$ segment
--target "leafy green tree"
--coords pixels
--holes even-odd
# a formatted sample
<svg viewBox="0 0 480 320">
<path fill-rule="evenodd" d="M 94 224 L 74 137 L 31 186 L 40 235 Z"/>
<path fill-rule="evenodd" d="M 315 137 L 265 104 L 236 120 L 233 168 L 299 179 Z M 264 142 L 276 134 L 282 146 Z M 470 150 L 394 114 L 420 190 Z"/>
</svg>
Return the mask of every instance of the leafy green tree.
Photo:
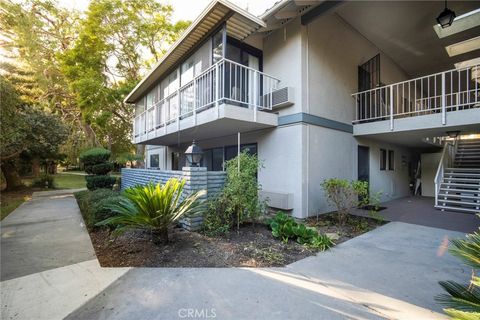
<svg viewBox="0 0 480 320">
<path fill-rule="evenodd" d="M 0 76 L 0 95 L 2 98 L 0 124 L 0 154 L 1 168 L 7 182 L 7 190 L 13 189 L 21 185 L 21 181 L 17 173 L 16 162 L 20 156 L 27 156 L 33 159 L 37 159 L 46 160 L 58 157 L 59 147 L 65 140 L 68 134 L 67 128 L 62 123 L 58 117 L 43 111 L 36 107 L 27 105 L 21 101 L 18 93 L 12 85 L 2 76 Z"/>
</svg>

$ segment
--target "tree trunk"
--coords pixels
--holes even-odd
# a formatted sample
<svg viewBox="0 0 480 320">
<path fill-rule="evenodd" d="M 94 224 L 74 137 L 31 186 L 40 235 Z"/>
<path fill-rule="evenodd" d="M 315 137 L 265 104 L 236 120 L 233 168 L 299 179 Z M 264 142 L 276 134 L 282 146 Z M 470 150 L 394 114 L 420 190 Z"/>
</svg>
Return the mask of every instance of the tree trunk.
<svg viewBox="0 0 480 320">
<path fill-rule="evenodd" d="M 138 144 L 137 146 L 136 144 L 136 154 L 141 155 L 142 155 L 143 159 L 145 156 L 145 145 L 142 145 Z M 134 167 L 141 168 L 145 168 L 145 162 L 142 160 L 137 160 L 136 162 L 136 166 Z"/>
<path fill-rule="evenodd" d="M 5 190 L 8 191 L 16 189 L 22 186 L 23 185 L 15 165 L 15 160 L 8 160 L 1 163 L 1 169 L 4 176 L 6 180 L 7 185 Z"/>
<path fill-rule="evenodd" d="M 84 132 L 87 138 L 87 140 L 90 144 L 91 146 L 96 147 L 100 145 L 98 141 L 95 133 L 90 124 L 85 123 L 83 126 Z"/>
<path fill-rule="evenodd" d="M 158 245 L 160 244 L 164 244 L 168 243 L 169 240 L 168 235 L 168 228 L 159 228 L 161 229 L 156 229 L 152 230 L 152 239 L 154 243 Z"/>
<path fill-rule="evenodd" d="M 32 172 L 34 177 L 39 177 L 40 173 L 40 163 L 38 159 L 33 159 L 32 162 Z"/>
</svg>

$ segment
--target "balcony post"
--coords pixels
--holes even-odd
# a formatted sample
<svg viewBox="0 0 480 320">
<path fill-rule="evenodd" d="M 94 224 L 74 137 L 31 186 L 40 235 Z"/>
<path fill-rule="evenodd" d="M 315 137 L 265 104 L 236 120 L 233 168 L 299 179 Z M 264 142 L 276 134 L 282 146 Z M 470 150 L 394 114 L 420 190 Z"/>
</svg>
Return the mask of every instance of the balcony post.
<svg viewBox="0 0 480 320">
<path fill-rule="evenodd" d="M 220 91 L 220 73 L 219 66 L 220 62 L 217 62 L 215 66 L 215 106 L 217 110 L 217 118 L 219 115 L 219 109 Z M 223 59 L 222 62 L 224 61 Z"/>
<path fill-rule="evenodd" d="M 194 76 L 193 83 L 193 121 L 195 126 L 197 123 L 197 117 L 196 113 L 197 105 L 197 92 L 196 79 Z"/>
<path fill-rule="evenodd" d="M 179 131 L 180 127 L 180 123 L 179 125 L 180 119 L 181 104 L 180 89 L 177 89 L 177 115 L 176 119 L 177 125 L 177 131 Z"/>
<path fill-rule="evenodd" d="M 256 71 L 254 71 L 254 80 L 253 91 L 254 117 L 254 121 L 257 122 L 257 118 L 258 104 L 259 93 L 258 92 L 258 82 L 259 73 Z"/>
<path fill-rule="evenodd" d="M 446 103 L 445 84 L 445 73 L 442 73 L 442 77 L 441 80 L 442 82 L 441 87 L 442 85 L 441 92 L 441 99 L 442 117 L 442 125 L 445 125 L 446 123 Z"/>
<path fill-rule="evenodd" d="M 394 103 L 394 94 L 393 85 L 391 85 L 390 88 L 390 130 L 393 131 L 394 127 L 394 119 L 393 115 L 394 109 L 393 105 Z"/>
<path fill-rule="evenodd" d="M 165 98 L 163 100 L 162 106 L 163 124 L 164 134 L 168 133 L 167 132 L 167 101 L 168 103 L 168 109 L 170 105 L 170 101 Z"/>
</svg>

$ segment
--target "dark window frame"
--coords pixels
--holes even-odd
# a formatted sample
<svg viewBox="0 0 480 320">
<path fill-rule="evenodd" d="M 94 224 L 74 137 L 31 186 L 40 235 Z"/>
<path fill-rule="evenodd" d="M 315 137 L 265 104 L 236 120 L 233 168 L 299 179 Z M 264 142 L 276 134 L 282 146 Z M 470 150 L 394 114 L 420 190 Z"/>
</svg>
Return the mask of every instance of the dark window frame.
<svg viewBox="0 0 480 320">
<path fill-rule="evenodd" d="M 386 149 L 380 148 L 380 171 L 385 171 L 387 167 L 387 154 L 388 154 Z"/>
<path fill-rule="evenodd" d="M 388 150 L 388 170 L 391 171 L 395 171 L 395 154 L 394 150 Z"/>
<path fill-rule="evenodd" d="M 150 168 L 160 168 L 160 158 L 158 153 L 154 154 L 150 154 L 149 165 Z M 156 156 L 158 158 L 156 159 L 157 165 L 155 166 L 152 165 L 152 158 Z"/>
</svg>

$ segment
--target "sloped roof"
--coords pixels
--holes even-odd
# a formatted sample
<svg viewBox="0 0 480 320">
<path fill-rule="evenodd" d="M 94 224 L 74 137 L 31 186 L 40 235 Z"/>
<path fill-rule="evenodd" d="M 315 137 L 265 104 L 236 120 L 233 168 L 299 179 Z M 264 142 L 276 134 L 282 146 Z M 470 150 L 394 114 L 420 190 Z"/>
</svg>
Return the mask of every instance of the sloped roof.
<svg viewBox="0 0 480 320">
<path fill-rule="evenodd" d="M 247 11 L 225 0 L 214 0 L 205 9 L 193 23 L 185 30 L 183 34 L 170 48 L 161 59 L 127 96 L 124 100 L 125 103 L 134 103 L 150 89 L 155 82 L 179 62 L 183 58 L 189 54 L 196 44 L 202 41 L 206 35 L 223 22 L 227 21 L 227 34 L 239 40 L 243 40 L 257 30 L 266 26 L 264 21 L 251 14 Z"/>
</svg>

